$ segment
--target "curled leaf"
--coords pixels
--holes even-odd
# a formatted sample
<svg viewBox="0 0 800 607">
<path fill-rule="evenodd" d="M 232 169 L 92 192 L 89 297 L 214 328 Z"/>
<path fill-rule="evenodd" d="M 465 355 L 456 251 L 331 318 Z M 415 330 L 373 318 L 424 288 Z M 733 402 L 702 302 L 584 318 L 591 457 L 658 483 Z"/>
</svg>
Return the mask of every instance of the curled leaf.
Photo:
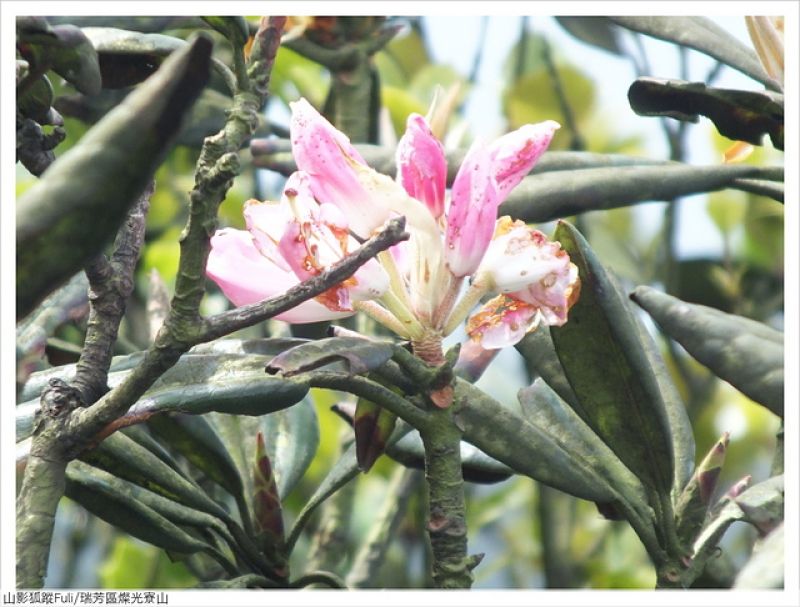
<svg viewBox="0 0 800 607">
<path fill-rule="evenodd" d="M 266 367 L 267 372 L 273 374 L 279 373 L 285 378 L 332 364 L 345 367 L 347 372 L 354 375 L 365 373 L 382 365 L 392 357 L 394 345 L 390 342 L 358 337 L 333 337 L 305 343 L 285 351 L 271 360 Z"/>
</svg>

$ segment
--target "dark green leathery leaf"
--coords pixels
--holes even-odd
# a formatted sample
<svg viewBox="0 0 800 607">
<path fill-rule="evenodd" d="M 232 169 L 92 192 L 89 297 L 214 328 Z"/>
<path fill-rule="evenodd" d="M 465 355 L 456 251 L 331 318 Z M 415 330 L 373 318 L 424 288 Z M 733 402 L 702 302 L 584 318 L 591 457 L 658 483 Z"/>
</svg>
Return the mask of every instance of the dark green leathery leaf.
<svg viewBox="0 0 800 607">
<path fill-rule="evenodd" d="M 261 430 L 264 434 L 268 456 L 272 464 L 279 497 L 284 500 L 300 480 L 308 468 L 316 453 L 320 442 L 319 425 L 315 408 L 311 398 L 307 397 L 301 402 L 289 408 L 259 418 Z"/>
<path fill-rule="evenodd" d="M 674 465 L 670 423 L 665 402 L 626 297 L 618 289 L 580 233 L 563 220 L 558 225 L 555 236 L 579 269 L 581 284 L 580 298 L 570 310 L 568 323 L 561 327 L 551 327 L 553 342 L 565 373 L 580 403 L 575 411 L 643 483 L 663 496 L 669 496 L 673 482 Z"/>
<path fill-rule="evenodd" d="M 680 163 L 667 163 L 656 166 L 624 166 L 580 169 L 571 172 L 568 179 L 559 170 L 525 177 L 508 196 L 500 208 L 501 212 L 530 223 L 540 223 L 590 211 L 611 209 L 652 201 L 668 201 L 682 196 L 731 188 L 746 189 L 740 182 L 748 180 L 782 181 L 783 167 L 761 167 L 729 164 L 725 165 L 693 166 Z"/>
<path fill-rule="evenodd" d="M 117 433 L 109 436 L 95 448 L 82 454 L 80 459 L 113 475 L 132 482 L 166 497 L 202 511 L 224 519 L 228 519 L 226 511 L 209 497 L 201 488 L 146 449 L 123 434 Z"/>
<path fill-rule="evenodd" d="M 80 467 L 70 466 L 67 471 L 66 496 L 72 499 L 100 518 L 142 540 L 173 552 L 187 554 L 209 550 L 210 546 L 198 540 L 143 502 L 134 498 L 129 489 L 129 483 L 109 475 L 94 474 L 90 466 Z"/>
<path fill-rule="evenodd" d="M 143 504 L 177 525 L 194 527 L 198 529 L 212 531 L 225 540 L 232 547 L 236 546 L 234 540 L 221 520 L 209 514 L 184 505 L 130 482 L 118 478 L 102 470 L 75 459 L 68 467 L 68 477 L 79 478 L 87 475 L 106 482 L 110 487 L 115 488 L 123 495 Z"/>
<path fill-rule="evenodd" d="M 656 16 L 613 16 L 608 19 L 625 28 L 700 51 L 742 72 L 777 91 L 777 84 L 767 74 L 753 49 L 710 19 L 698 17 Z"/>
<path fill-rule="evenodd" d="M 117 88 L 121 86 L 131 86 L 142 81 L 159 66 L 166 57 L 187 45 L 187 41 L 177 37 L 158 33 L 145 33 L 109 27 L 84 27 L 83 31 L 97 51 L 103 76 L 103 88 Z M 234 76 L 228 67 L 218 59 L 212 57 L 210 66 L 223 78 L 231 92 L 235 91 Z M 110 73 L 111 69 L 123 69 L 126 73 Z"/>
<path fill-rule="evenodd" d="M 271 360 L 266 368 L 268 373 L 281 373 L 285 378 L 332 364 L 343 365 L 350 374 L 363 374 L 382 365 L 392 357 L 394 347 L 392 342 L 374 339 L 351 337 L 332 337 L 306 343 L 283 352 Z"/>
<path fill-rule="evenodd" d="M 784 353 L 782 333 L 755 321 L 696 304 L 690 304 L 651 288 L 642 286 L 635 289 L 630 298 L 646 310 L 668 335 L 680 343 L 686 351 L 716 374 L 755 401 L 763 405 L 779 416 L 783 416 L 784 386 Z"/>
<path fill-rule="evenodd" d="M 529 333 L 515 346 L 525 360 L 529 370 L 537 374 L 564 400 L 574 406 L 578 405 L 578 400 L 565 375 L 557 354 L 549 331 L 546 326 L 539 326 L 536 330 Z"/>
<path fill-rule="evenodd" d="M 164 63 L 158 71 L 97 124 L 74 146 L 55 161 L 37 182 L 20 197 L 16 205 L 17 263 L 17 316 L 24 317 L 50 292 L 60 286 L 111 240 L 124 220 L 130 207 L 140 196 L 170 145 L 181 124 L 181 119 L 207 82 L 212 43 L 206 38 L 198 37 Z"/>
<path fill-rule="evenodd" d="M 288 407 L 302 400 L 308 390 L 307 384 L 296 380 L 265 376 L 263 372 L 264 363 L 268 359 L 261 355 L 215 354 L 185 354 L 179 363 L 165 373 L 141 399 L 129 410 L 128 415 L 139 415 L 166 412 L 180 412 L 199 414 L 215 411 L 223 413 L 258 416 Z"/>
<path fill-rule="evenodd" d="M 784 118 L 783 95 L 760 91 L 746 91 L 708 87 L 704 83 L 650 78 L 639 78 L 628 89 L 628 98 L 632 109 L 638 114 L 644 116 L 665 116 L 696 123 L 700 114 L 713 122 L 720 134 L 731 139 L 744 141 L 756 145 L 762 145 L 763 135 L 768 134 L 775 148 L 782 150 L 784 146 Z"/>
<path fill-rule="evenodd" d="M 246 522 L 249 518 L 244 493 L 242 479 L 227 449 L 211 424 L 202 416 L 182 414 L 153 416 L 148 422 L 148 427 L 152 429 L 169 448 L 181 454 L 195 467 L 200 470 L 211 480 L 225 489 L 236 500 L 242 519 Z"/>
</svg>

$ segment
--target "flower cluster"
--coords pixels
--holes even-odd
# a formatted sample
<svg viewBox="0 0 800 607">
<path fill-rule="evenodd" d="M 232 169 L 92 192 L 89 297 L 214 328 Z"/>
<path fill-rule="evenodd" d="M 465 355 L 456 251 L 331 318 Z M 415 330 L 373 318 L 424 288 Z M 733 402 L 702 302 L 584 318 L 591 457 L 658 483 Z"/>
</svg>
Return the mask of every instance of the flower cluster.
<svg viewBox="0 0 800 607">
<path fill-rule="evenodd" d="M 289 177 L 280 202 L 247 201 L 244 212 L 247 230 L 221 229 L 213 237 L 207 272 L 234 304 L 241 305 L 277 295 L 298 282 L 315 275 L 351 251 L 394 216 L 405 215 L 411 239 L 391 248 L 360 268 L 353 277 L 277 318 L 294 323 L 332 319 L 363 311 L 414 344 L 440 340 L 455 330 L 485 295 L 497 294 L 467 320 L 467 334 L 484 348 L 493 349 L 514 344 L 539 324 L 562 325 L 580 290 L 577 269 L 558 243 L 549 241 L 544 234 L 508 217 L 497 218 L 498 207 L 531 169 L 548 146 L 559 124 L 551 121 L 525 126 L 486 145 L 476 141 L 467 153 L 448 194 L 446 189 L 447 163 L 442 145 L 433 134 L 424 116 L 411 115 L 396 151 L 397 171 L 396 181 L 371 169 L 345 135 L 333 127 L 304 98 L 292 103 L 291 144 L 298 170 Z M 461 288 L 469 276 L 469 287 Z"/>
</svg>

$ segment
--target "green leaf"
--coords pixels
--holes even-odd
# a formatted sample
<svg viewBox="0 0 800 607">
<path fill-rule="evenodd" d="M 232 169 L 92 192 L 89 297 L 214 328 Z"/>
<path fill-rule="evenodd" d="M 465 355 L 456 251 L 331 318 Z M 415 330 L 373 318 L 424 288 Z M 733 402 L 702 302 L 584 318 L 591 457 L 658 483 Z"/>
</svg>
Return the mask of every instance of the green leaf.
<svg viewBox="0 0 800 607">
<path fill-rule="evenodd" d="M 627 16 L 625 17 L 608 17 L 611 21 L 625 28 L 662 40 L 675 43 L 704 53 L 766 85 L 774 90 L 778 90 L 777 85 L 764 70 L 754 50 L 746 45 L 708 18 L 698 17 L 687 17 Z"/>
<path fill-rule="evenodd" d="M 293 407 L 264 416 L 260 419 L 264 435 L 268 454 L 276 480 L 279 497 L 283 500 L 298 483 L 308 468 L 316 453 L 320 442 L 319 427 L 316 411 L 311 399 L 307 397 Z"/>
<path fill-rule="evenodd" d="M 363 374 L 382 365 L 391 358 L 394 346 L 392 342 L 358 337 L 332 337 L 308 342 L 290 349 L 273 358 L 266 367 L 267 372 L 273 374 L 280 373 L 284 377 L 288 377 L 329 365 L 333 363 L 339 367 L 343 366 L 349 374 Z"/>
<path fill-rule="evenodd" d="M 525 124 L 538 122 L 549 119 L 555 119 L 564 122 L 562 113 L 561 102 L 552 84 L 552 80 L 547 70 L 543 68 L 526 75 L 516 81 L 503 97 L 504 111 L 509 120 L 509 129 L 518 128 Z M 575 119 L 578 125 L 592 113 L 595 101 L 595 88 L 592 80 L 576 67 L 569 65 L 557 64 L 556 68 Z M 567 148 L 572 134 L 565 124 L 556 134 L 550 147 L 555 150 Z"/>
<path fill-rule="evenodd" d="M 575 38 L 592 46 L 602 49 L 620 57 L 625 56 L 619 44 L 615 27 L 607 17 L 591 16 L 555 16 L 556 21 Z"/>
<path fill-rule="evenodd" d="M 61 76 L 79 91 L 87 95 L 97 94 L 102 86 L 97 54 L 93 46 L 81 29 L 71 24 L 63 24 L 50 27 L 45 20 L 37 21 L 18 22 L 17 35 L 17 45 L 20 52 L 36 69 L 51 69 Z M 22 28 L 20 23 L 26 23 Z"/>
<path fill-rule="evenodd" d="M 229 454 L 227 449 L 211 424 L 202 416 L 182 414 L 153 416 L 148 422 L 148 427 L 171 449 L 182 455 L 195 467 L 200 470 L 211 480 L 226 490 L 236 501 L 243 521 L 249 521 L 249 514 L 243 488 L 242 480 L 234 462 Z"/>
<path fill-rule="evenodd" d="M 689 354 L 752 399 L 768 408 L 777 415 L 783 417 L 784 387 L 784 357 L 783 334 L 763 324 L 743 317 L 727 314 L 711 308 L 687 303 L 648 287 L 639 286 L 634 291 L 630 298 L 648 312 L 664 331 L 683 346 Z"/>
<path fill-rule="evenodd" d="M 602 210 L 651 201 L 667 201 L 687 195 L 730 188 L 745 189 L 738 181 L 750 178 L 757 179 L 782 180 L 783 170 L 742 165 L 689 166 L 678 163 L 671 163 L 658 166 L 620 166 L 612 168 L 590 168 L 571 171 L 567 177 L 562 171 L 548 172 L 527 177 L 513 190 L 500 208 L 502 213 L 532 223 L 541 223 L 594 210 Z"/>
<path fill-rule="evenodd" d="M 117 477 L 131 482 L 172 500 L 225 520 L 229 519 L 226 511 L 214 501 L 197 485 L 180 472 L 175 470 L 149 451 L 123 434 L 115 433 L 108 437 L 95 448 L 82 454 L 80 459 Z"/>
<path fill-rule="evenodd" d="M 720 134 L 731 139 L 745 141 L 754 145 L 762 145 L 763 136 L 768 133 L 774 146 L 783 151 L 784 129 L 784 119 L 783 94 L 755 91 L 746 91 L 708 87 L 703 82 L 691 82 L 650 78 L 638 78 L 628 89 L 628 99 L 632 109 L 640 116 L 666 116 L 687 122 L 697 122 L 699 114 L 712 120 Z"/>
<path fill-rule="evenodd" d="M 16 204 L 17 248 L 17 316 L 25 317 L 47 294 L 61 285 L 112 239 L 130 207 L 141 194 L 170 145 L 185 112 L 192 104 L 207 81 L 211 44 L 207 38 L 198 37 L 182 51 L 170 58 L 157 73 L 93 128 L 73 147 L 56 161 L 37 182 L 20 197 Z"/>
<path fill-rule="evenodd" d="M 542 378 L 555 393 L 574 408 L 580 406 L 578 399 L 569 383 L 555 349 L 551 335 L 547 327 L 539 326 L 535 331 L 528 333 L 515 347 L 524 358 L 530 370 Z"/>
<path fill-rule="evenodd" d="M 156 33 L 144 33 L 109 27 L 84 27 L 83 31 L 96 49 L 103 72 L 103 87 L 118 88 L 124 86 L 131 86 L 143 80 L 159 66 L 166 57 L 192 43 L 173 36 Z M 235 77 L 228 67 L 218 59 L 210 57 L 211 67 L 221 76 L 230 91 L 235 90 Z"/>
<path fill-rule="evenodd" d="M 395 132 L 399 134 L 404 133 L 407 119 L 411 113 L 416 113 L 424 115 L 428 108 L 416 97 L 404 88 L 396 87 L 386 85 L 381 87 L 381 104 L 388 109 Z"/>
<path fill-rule="evenodd" d="M 667 408 L 626 298 L 597 259 L 580 233 L 564 221 L 558 223 L 555 236 L 579 270 L 581 289 L 579 301 L 571 308 L 568 321 L 563 327 L 551 327 L 551 336 L 566 376 L 580 402 L 576 412 L 638 477 L 648 487 L 668 496 L 673 483 L 674 459 Z"/>
<path fill-rule="evenodd" d="M 91 466 L 69 466 L 67 472 L 65 495 L 75 501 L 100 518 L 141 540 L 170 551 L 186 554 L 210 551 L 211 547 L 204 542 L 198 540 L 144 503 L 133 496 L 128 483 L 111 475 L 94 473 Z"/>
</svg>

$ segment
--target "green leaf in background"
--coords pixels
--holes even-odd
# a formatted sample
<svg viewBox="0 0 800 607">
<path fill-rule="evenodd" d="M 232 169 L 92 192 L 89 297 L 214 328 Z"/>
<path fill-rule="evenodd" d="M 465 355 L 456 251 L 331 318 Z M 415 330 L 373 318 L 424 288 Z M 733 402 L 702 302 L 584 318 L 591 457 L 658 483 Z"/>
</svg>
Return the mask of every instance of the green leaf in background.
<svg viewBox="0 0 800 607">
<path fill-rule="evenodd" d="M 766 85 L 774 90 L 778 90 L 777 85 L 765 72 L 754 50 L 743 43 L 715 23 L 712 19 L 700 17 L 626 16 L 624 17 L 608 17 L 611 21 L 622 27 L 662 40 L 675 43 L 702 52 Z"/>
<path fill-rule="evenodd" d="M 112 239 L 134 201 L 139 197 L 168 149 L 185 113 L 207 82 L 211 43 L 207 38 L 199 37 L 163 65 L 157 73 L 100 122 L 75 146 L 54 162 L 42 178 L 17 201 L 17 317 L 24 317 L 50 292 L 59 286 Z"/>
<path fill-rule="evenodd" d="M 617 30 L 607 17 L 593 16 L 555 16 L 556 21 L 575 38 L 592 46 L 622 57 L 624 54 L 619 44 Z"/>
<path fill-rule="evenodd" d="M 427 107 L 416 97 L 404 88 L 385 85 L 381 87 L 381 102 L 382 106 L 388 109 L 395 133 L 402 134 L 405 130 L 407 118 L 411 113 L 417 113 L 423 115 L 427 112 Z"/>
<path fill-rule="evenodd" d="M 547 384 L 559 397 L 567 402 L 574 408 L 580 406 L 578 399 L 569 383 L 555 349 L 549 329 L 543 325 L 529 333 L 517 344 L 516 348 L 525 359 L 529 369 L 542 378 Z"/>
<path fill-rule="evenodd" d="M 363 374 L 382 365 L 391 358 L 394 346 L 392 342 L 360 337 L 330 337 L 296 346 L 278 355 L 267 364 L 267 372 L 274 374 L 279 373 L 285 378 L 332 364 L 342 365 L 349 374 Z"/>
<path fill-rule="evenodd" d="M 783 417 L 784 393 L 784 357 L 783 334 L 763 324 L 740 316 L 730 315 L 708 307 L 690 304 L 646 286 L 639 286 L 632 293 L 631 298 L 651 315 L 664 331 L 683 346 L 689 354 L 708 367 L 717 375 L 757 402 L 765 406 L 777 415 Z"/>
<path fill-rule="evenodd" d="M 111 552 L 98 572 L 101 588 L 114 589 L 166 588 L 188 588 L 194 586 L 198 580 L 189 571 L 183 562 L 171 562 L 163 551 L 153 546 L 141 544 L 128 537 L 119 537 L 114 540 Z"/>
<path fill-rule="evenodd" d="M 628 99 L 632 109 L 640 116 L 665 116 L 688 122 L 697 122 L 700 114 L 713 122 L 720 134 L 733 140 L 740 140 L 756 145 L 763 145 L 763 136 L 767 133 L 776 149 L 784 150 L 784 117 L 783 96 L 774 93 L 755 91 L 746 91 L 708 87 L 704 83 L 650 78 L 638 78 L 628 89 Z"/>
<path fill-rule="evenodd" d="M 569 132 L 562 115 L 561 103 L 555 91 L 549 73 L 543 68 L 525 75 L 516 81 L 505 93 L 503 97 L 504 112 L 509 121 L 508 128 L 515 129 L 529 123 L 535 123 L 547 120 L 555 120 L 561 122 L 562 128 L 558 130 L 549 148 L 553 150 L 562 150 L 567 148 L 573 133 Z M 592 80 L 576 67 L 564 64 L 557 64 L 556 68 L 564 88 L 564 95 L 569 101 L 578 129 L 584 120 L 588 119 L 594 108 L 595 102 L 595 88 Z"/>
<path fill-rule="evenodd" d="M 380 51 L 376 55 L 376 61 L 380 68 L 384 59 L 393 64 L 395 72 L 403 79 L 395 82 L 388 78 L 386 82 L 398 86 L 408 83 L 422 67 L 430 64 L 430 58 L 424 40 L 416 29 L 411 29 L 407 34 L 395 37 Z M 382 81 L 385 77 L 385 72 L 382 68 L 381 75 Z"/>
<path fill-rule="evenodd" d="M 674 458 L 672 431 L 665 401 L 626 298 L 619 290 L 578 231 L 563 220 L 558 225 L 555 236 L 579 269 L 581 284 L 580 298 L 570 311 L 568 323 L 561 327 L 551 327 L 551 336 L 566 376 L 580 402 L 576 412 L 641 480 L 645 485 L 663 495 L 669 495 L 673 484 Z"/>
<path fill-rule="evenodd" d="M 271 93 L 279 98 L 286 104 L 300 97 L 304 97 L 316 107 L 321 107 L 329 87 L 330 76 L 326 69 L 285 46 L 281 46 L 278 51 L 271 76 L 269 88 Z"/>
</svg>

